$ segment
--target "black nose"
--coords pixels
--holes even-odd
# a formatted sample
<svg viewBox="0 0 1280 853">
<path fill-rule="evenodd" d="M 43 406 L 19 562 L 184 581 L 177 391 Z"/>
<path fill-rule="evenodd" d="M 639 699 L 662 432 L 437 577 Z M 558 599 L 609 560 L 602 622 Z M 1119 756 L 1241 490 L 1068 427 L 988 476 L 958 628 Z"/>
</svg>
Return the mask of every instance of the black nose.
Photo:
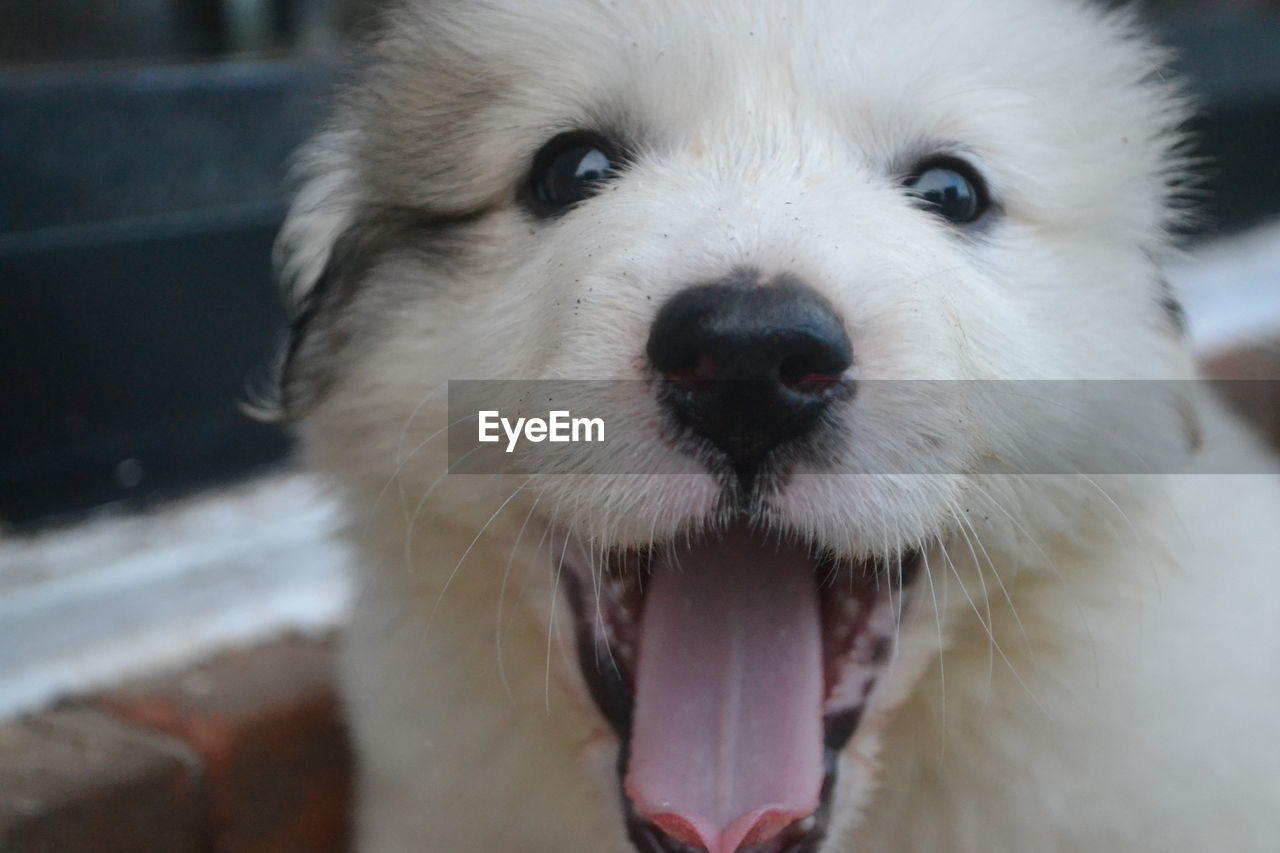
<svg viewBox="0 0 1280 853">
<path fill-rule="evenodd" d="M 680 292 L 658 310 L 647 345 L 647 355 L 662 380 L 659 398 L 679 422 L 724 452 L 741 479 L 749 480 L 765 455 L 775 447 L 810 433 L 832 401 L 848 396 L 853 385 L 844 375 L 852 363 L 852 347 L 840 319 L 825 298 L 797 282 L 786 280 L 767 285 L 721 283 L 698 286 Z"/>
</svg>

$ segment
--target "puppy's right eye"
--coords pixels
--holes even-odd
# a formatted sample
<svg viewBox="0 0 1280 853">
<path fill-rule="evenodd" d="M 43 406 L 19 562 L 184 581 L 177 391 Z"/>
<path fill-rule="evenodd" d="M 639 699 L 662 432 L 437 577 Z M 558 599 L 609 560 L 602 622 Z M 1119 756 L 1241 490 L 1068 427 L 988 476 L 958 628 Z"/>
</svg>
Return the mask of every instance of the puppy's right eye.
<svg viewBox="0 0 1280 853">
<path fill-rule="evenodd" d="M 950 157 L 942 157 L 927 161 L 906 182 L 909 194 L 918 199 L 925 208 L 956 225 L 964 225 L 978 220 L 991 205 L 985 184 L 976 169 L 965 161 Z"/>
<path fill-rule="evenodd" d="M 553 216 L 594 193 L 602 182 L 616 174 L 617 159 L 604 139 L 593 133 L 575 132 L 560 135 L 549 142 L 535 156 L 526 195 L 527 204 L 533 213 L 541 217 Z"/>
</svg>

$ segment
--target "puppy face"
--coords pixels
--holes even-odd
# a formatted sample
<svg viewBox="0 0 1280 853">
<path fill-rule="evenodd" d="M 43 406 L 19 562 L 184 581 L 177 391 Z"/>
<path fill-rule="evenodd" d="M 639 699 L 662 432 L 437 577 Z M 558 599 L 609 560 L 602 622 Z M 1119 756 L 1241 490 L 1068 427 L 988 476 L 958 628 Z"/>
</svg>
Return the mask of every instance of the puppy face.
<svg viewBox="0 0 1280 853">
<path fill-rule="evenodd" d="M 1189 363 L 1153 261 L 1165 250 L 1180 104 L 1153 75 L 1161 57 L 1134 39 L 1126 22 L 1076 2 L 1033 0 L 959 4 L 930 0 L 615 4 L 578 0 L 530 4 L 420 0 L 396 10 L 366 69 L 302 165 L 306 180 L 280 245 L 300 310 L 283 384 L 286 408 L 302 416 L 312 459 L 338 474 L 361 505 L 375 505 L 393 482 L 418 516 L 449 517 L 476 531 L 504 511 L 541 531 L 542 544 L 523 570 L 550 578 L 558 566 L 571 569 L 551 600 L 577 618 L 579 647 L 618 652 L 617 679 L 586 665 L 564 688 L 592 694 L 623 748 L 623 811 L 632 841 L 643 850 L 816 850 L 832 819 L 849 825 L 872 783 L 866 760 L 835 769 L 851 736 L 865 757 L 885 715 L 935 653 L 950 612 L 913 627 L 901 618 L 923 595 L 914 577 L 950 574 L 977 589 L 973 563 L 1029 529 L 1051 536 L 1071 532 L 1085 504 L 1071 482 L 982 476 L 991 461 L 1037 457 L 1059 473 L 1082 469 L 1082 459 L 1181 443 L 1184 427 L 1164 400 L 1101 436 L 1089 400 L 1073 400 L 1068 414 L 980 405 L 951 380 L 1147 379 L 1189 376 Z M 536 474 L 513 483 L 446 476 L 442 432 L 450 422 L 443 383 L 458 379 L 619 380 L 608 412 L 631 423 L 632 470 L 588 477 Z M 684 791 L 672 751 L 743 761 L 783 760 L 758 744 L 726 744 L 663 716 L 683 686 L 732 664 L 711 652 L 686 666 L 650 663 L 681 648 L 755 636 L 739 623 L 763 619 L 813 635 L 777 652 L 754 651 L 737 681 L 803 670 L 778 688 L 804 707 L 758 711 L 763 699 L 709 688 L 709 705 L 746 708 L 744 728 L 802 755 L 787 780 L 732 794 L 720 776 Z M 703 397 L 686 383 L 725 378 L 732 365 L 787 388 Z M 717 628 L 666 617 L 683 601 L 705 599 Z M 848 579 L 847 594 L 788 586 L 793 573 Z M 617 593 L 584 617 L 584 592 L 603 580 Z M 701 580 L 659 582 L 673 565 L 693 563 Z M 726 438 L 724 422 L 751 424 L 752 439 Z M 701 789 L 724 793 L 716 804 L 697 801 Z M 787 409 L 779 425 L 759 413 Z"/>
</svg>

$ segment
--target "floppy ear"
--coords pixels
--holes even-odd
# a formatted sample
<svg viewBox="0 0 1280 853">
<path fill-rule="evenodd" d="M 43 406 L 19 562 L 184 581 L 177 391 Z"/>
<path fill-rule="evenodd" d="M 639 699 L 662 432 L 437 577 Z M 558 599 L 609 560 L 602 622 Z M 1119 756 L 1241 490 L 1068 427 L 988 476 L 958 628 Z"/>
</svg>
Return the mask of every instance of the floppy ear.
<svg viewBox="0 0 1280 853">
<path fill-rule="evenodd" d="M 350 134 L 331 131 L 323 134 L 301 151 L 290 179 L 298 188 L 275 246 L 275 264 L 291 320 L 285 341 L 267 379 L 250 387 L 245 409 L 255 418 L 278 421 L 296 418 L 314 406 L 323 396 L 330 374 L 316 350 L 333 350 L 320 339 L 333 336 L 322 329 L 321 315 L 339 307 L 337 296 L 352 289 L 344 284 L 356 274 L 359 241 L 355 239 L 358 202 L 354 173 L 349 164 Z"/>
</svg>

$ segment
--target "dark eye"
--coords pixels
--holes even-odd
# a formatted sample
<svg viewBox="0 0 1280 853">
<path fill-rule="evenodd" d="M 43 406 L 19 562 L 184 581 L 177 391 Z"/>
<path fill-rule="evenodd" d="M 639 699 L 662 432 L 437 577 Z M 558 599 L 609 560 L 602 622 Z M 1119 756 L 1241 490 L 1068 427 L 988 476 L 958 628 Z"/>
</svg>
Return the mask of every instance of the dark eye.
<svg viewBox="0 0 1280 853">
<path fill-rule="evenodd" d="M 530 209 L 538 216 L 552 216 L 591 195 L 597 190 L 600 183 L 614 175 L 618 165 L 608 143 L 596 134 L 577 132 L 560 135 L 553 139 L 542 148 L 535 157 L 528 185 L 527 198 Z"/>
<path fill-rule="evenodd" d="M 906 182 L 910 194 L 920 199 L 927 209 L 956 224 L 970 223 L 981 217 L 990 205 L 985 184 L 974 168 L 963 161 L 952 159 L 930 161 L 917 170 Z"/>
</svg>

